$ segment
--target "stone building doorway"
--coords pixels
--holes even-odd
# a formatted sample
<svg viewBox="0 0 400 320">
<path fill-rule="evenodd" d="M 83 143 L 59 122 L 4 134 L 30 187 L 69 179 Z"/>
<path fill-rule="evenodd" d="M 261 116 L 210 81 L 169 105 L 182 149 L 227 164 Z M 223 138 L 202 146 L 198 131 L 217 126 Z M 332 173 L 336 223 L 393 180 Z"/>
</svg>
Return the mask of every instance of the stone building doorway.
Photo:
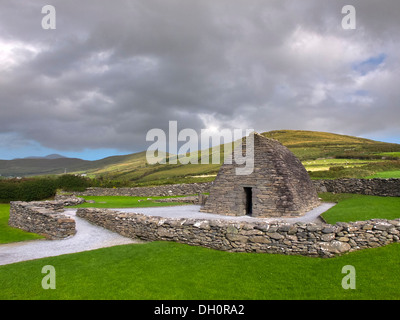
<svg viewBox="0 0 400 320">
<path fill-rule="evenodd" d="M 254 170 L 248 174 L 238 174 L 237 169 L 243 168 L 242 164 L 235 161 L 223 163 L 209 191 L 208 199 L 199 211 L 204 212 L 234 216 L 240 216 L 249 215 L 260 218 L 290 216 L 297 217 L 303 215 L 320 204 L 315 187 L 301 161 L 286 147 L 276 140 L 270 139 L 254 132 L 253 160 Z M 236 147 L 232 154 L 248 151 L 246 142 Z"/>
<path fill-rule="evenodd" d="M 253 205 L 252 202 L 252 187 L 244 187 L 245 197 L 245 214 L 251 216 L 252 214 Z"/>
</svg>

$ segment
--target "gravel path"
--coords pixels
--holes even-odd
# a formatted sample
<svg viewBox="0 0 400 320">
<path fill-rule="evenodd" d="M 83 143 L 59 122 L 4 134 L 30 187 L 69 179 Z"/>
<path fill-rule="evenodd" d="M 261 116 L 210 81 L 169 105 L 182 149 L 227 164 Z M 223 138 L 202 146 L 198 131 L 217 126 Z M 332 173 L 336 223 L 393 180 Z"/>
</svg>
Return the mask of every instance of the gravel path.
<svg viewBox="0 0 400 320">
<path fill-rule="evenodd" d="M 262 222 L 285 221 L 290 223 L 303 222 L 310 222 L 321 223 L 322 220 L 319 216 L 326 211 L 335 205 L 335 203 L 322 203 L 320 206 L 310 211 L 301 217 L 291 218 L 256 218 L 249 216 L 228 216 L 216 214 L 212 214 L 199 212 L 201 206 L 195 205 L 174 206 L 162 207 L 136 208 L 132 208 L 110 209 L 113 210 L 123 212 L 131 212 L 154 216 L 159 216 L 167 218 L 182 218 L 205 219 L 221 219 L 237 221 L 243 221 L 254 222 L 258 221 Z"/>
<path fill-rule="evenodd" d="M 144 243 L 141 241 L 127 238 L 103 228 L 91 224 L 83 219 L 75 216 L 77 209 L 68 209 L 63 213 L 74 218 L 76 222 L 77 233 L 73 236 L 69 238 L 61 240 L 38 240 L 19 242 L 0 245 L 0 265 L 4 265 L 29 260 L 91 250 L 118 245 L 137 243 Z M 303 216 L 296 218 L 255 218 L 247 216 L 234 217 L 214 214 L 203 213 L 199 212 L 200 206 L 194 205 L 144 208 L 112 209 L 123 212 L 132 212 L 155 216 L 170 218 L 219 219 L 225 219 L 235 221 L 247 221 L 252 222 L 257 221 L 268 222 L 282 220 L 292 223 L 301 222 L 321 222 L 319 215 L 335 205 L 334 203 L 324 203 Z"/>
<path fill-rule="evenodd" d="M 68 209 L 63 213 L 74 218 L 76 222 L 77 233 L 73 236 L 62 240 L 33 240 L 0 245 L 0 265 L 4 265 L 22 261 L 30 260 L 53 256 L 91 250 L 118 245 L 136 243 L 141 243 L 141 241 L 127 238 L 103 228 L 91 224 L 85 220 L 75 216 L 76 209 Z"/>
</svg>

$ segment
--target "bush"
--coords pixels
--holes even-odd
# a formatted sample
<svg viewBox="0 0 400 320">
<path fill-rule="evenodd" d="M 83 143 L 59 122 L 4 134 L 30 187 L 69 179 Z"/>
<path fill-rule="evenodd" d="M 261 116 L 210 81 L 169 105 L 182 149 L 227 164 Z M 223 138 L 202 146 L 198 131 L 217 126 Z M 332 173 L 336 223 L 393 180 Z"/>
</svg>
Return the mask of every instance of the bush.
<svg viewBox="0 0 400 320">
<path fill-rule="evenodd" d="M 336 171 L 341 171 L 345 169 L 343 166 L 333 166 L 335 167 L 331 167 L 330 166 L 329 171 L 338 172 Z"/>
<path fill-rule="evenodd" d="M 0 183 L 0 202 L 5 203 L 9 202 L 10 201 L 18 200 L 17 197 L 17 192 L 18 186 L 14 183 L 9 183 L 11 182 L 5 180 L 1 180 Z"/>
<path fill-rule="evenodd" d="M 13 179 L 9 180 L 0 180 L 0 202 L 21 201 L 35 201 L 44 199 L 52 197 L 56 194 L 56 185 L 53 179 Z"/>
<path fill-rule="evenodd" d="M 25 201 L 33 201 L 40 200 L 48 198 L 55 196 L 56 192 L 56 185 L 52 179 L 31 179 L 33 180 L 28 180 L 24 183 L 20 184 L 20 188 L 19 192 L 20 192 L 19 198 Z"/>
<path fill-rule="evenodd" d="M 71 175 L 63 175 L 56 178 L 46 177 L 48 178 L 37 178 L 15 179 L 8 179 L 0 180 L 0 202 L 6 203 L 12 201 L 36 201 L 54 197 L 58 188 L 67 191 L 83 191 L 88 187 L 92 185 L 90 179 L 84 177 Z"/>
<path fill-rule="evenodd" d="M 87 188 L 91 186 L 91 182 L 89 178 L 87 178 L 80 176 L 71 175 L 65 174 L 66 175 L 59 176 L 56 180 L 57 189 L 58 188 L 62 189 L 65 191 L 83 191 Z"/>
<path fill-rule="evenodd" d="M 100 176 L 100 177 L 92 179 L 91 180 L 90 182 L 92 187 L 111 188 L 115 188 L 113 187 L 119 188 L 126 187 L 130 187 L 131 185 L 130 181 L 122 180 L 114 180 L 107 178 L 103 176 Z"/>
</svg>

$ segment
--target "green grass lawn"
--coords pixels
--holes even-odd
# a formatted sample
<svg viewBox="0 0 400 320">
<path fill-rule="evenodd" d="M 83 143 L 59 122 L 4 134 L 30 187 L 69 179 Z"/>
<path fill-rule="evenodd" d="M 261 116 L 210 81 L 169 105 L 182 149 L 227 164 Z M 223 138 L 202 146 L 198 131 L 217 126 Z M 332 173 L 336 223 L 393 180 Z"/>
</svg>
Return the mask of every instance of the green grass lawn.
<svg viewBox="0 0 400 320">
<path fill-rule="evenodd" d="M 151 242 L 153 243 L 120 246 L 8 265 L 0 267 L 1 299 L 198 299 L 400 299 L 400 244 L 393 244 L 385 247 L 360 251 L 329 259 L 267 254 L 243 253 L 231 253 L 169 242 Z M 44 276 L 40 271 L 44 265 L 53 265 L 56 271 L 56 290 L 43 290 L 40 282 Z M 341 281 L 344 276 L 341 271 L 344 265 L 353 265 L 356 271 L 356 290 L 344 290 L 341 285 Z"/>
<path fill-rule="evenodd" d="M 315 160 L 310 160 L 302 162 L 307 171 L 319 171 L 328 170 L 332 167 L 341 166 L 345 168 L 349 168 L 360 167 L 370 164 L 385 161 L 383 160 L 370 160 L 350 159 L 319 159 Z"/>
<path fill-rule="evenodd" d="M 327 223 L 334 224 L 337 222 L 351 222 L 374 219 L 388 219 L 388 220 L 400 218 L 400 197 L 385 197 L 350 194 L 340 194 L 324 193 L 319 195 L 324 201 L 331 202 L 338 202 L 335 206 L 321 215 Z"/>
<path fill-rule="evenodd" d="M 396 157 L 400 158 L 400 152 L 382 152 L 384 153 L 379 153 L 379 155 L 383 156 L 392 157 Z"/>
<path fill-rule="evenodd" d="M 312 179 L 330 179 L 353 178 L 394 178 L 399 177 L 400 169 L 400 160 L 364 160 L 350 159 L 344 161 L 349 161 L 347 166 L 345 163 L 337 163 L 333 165 L 327 165 L 325 168 L 323 163 L 324 159 L 320 160 L 312 161 L 306 161 L 311 165 L 306 165 L 307 170 L 312 170 L 308 172 Z M 334 159 L 329 161 L 341 161 L 344 159 Z M 326 170 L 320 170 L 322 169 L 328 169 Z"/>
<path fill-rule="evenodd" d="M 118 208 L 141 207 L 169 206 L 172 205 L 187 205 L 187 203 L 177 203 L 179 202 L 171 203 L 160 203 L 153 201 L 158 199 L 178 197 L 179 196 L 175 196 L 161 197 L 162 196 L 154 197 L 143 197 L 121 196 L 82 196 L 86 200 L 92 200 L 96 203 L 85 203 L 72 207 L 74 208 L 85 207 L 108 208 Z"/>
<path fill-rule="evenodd" d="M 328 259 L 257 253 L 232 253 L 169 242 L 152 242 L 143 244 L 126 245 L 17 263 L 0 267 L 0 299 L 190 299 L 378 299 L 400 299 L 400 242 L 379 248 L 363 250 Z M 400 198 L 379 197 L 348 194 L 328 194 L 319 194 L 324 200 L 339 202 L 336 206 L 323 215 L 330 222 L 364 220 L 374 218 L 385 218 L 392 219 L 400 216 Z M 56 271 L 56 290 L 42 290 L 41 283 L 44 276 L 41 271 L 44 265 L 53 265 Z M 341 281 L 345 275 L 340 272 L 345 265 L 353 265 L 356 270 L 356 290 L 346 290 L 342 288 Z M 132 205 L 132 199 L 105 199 L 108 197 L 93 197 L 97 203 L 90 206 L 123 204 Z M 7 208 L 1 207 L 4 217 Z M 146 205 L 139 201 L 136 205 Z M 4 237 L 1 231 L 0 240 Z"/>
<path fill-rule="evenodd" d="M 42 236 L 32 233 L 26 232 L 22 230 L 8 226 L 8 224 L 10 205 L 8 204 L 0 204 L 0 243 L 8 243 L 43 238 Z"/>
<path fill-rule="evenodd" d="M 389 171 L 379 172 L 369 176 L 365 177 L 366 179 L 379 178 L 387 179 L 388 178 L 400 178 L 400 170 L 396 170 L 394 171 Z"/>
</svg>

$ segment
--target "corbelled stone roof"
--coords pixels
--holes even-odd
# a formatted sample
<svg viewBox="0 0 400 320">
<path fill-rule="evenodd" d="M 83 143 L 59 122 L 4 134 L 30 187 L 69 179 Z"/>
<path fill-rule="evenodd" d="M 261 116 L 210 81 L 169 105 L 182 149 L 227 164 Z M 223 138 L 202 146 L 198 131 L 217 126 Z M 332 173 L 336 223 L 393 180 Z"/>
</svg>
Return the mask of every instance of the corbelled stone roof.
<svg viewBox="0 0 400 320">
<path fill-rule="evenodd" d="M 254 141 L 253 145 L 248 146 L 249 155 L 253 152 L 254 160 L 254 168 L 248 175 L 237 175 L 237 169 L 245 166 L 237 164 L 233 156 L 232 164 L 223 164 L 220 169 L 211 189 L 208 199 L 200 211 L 205 212 L 238 216 L 247 214 L 258 217 L 299 216 L 319 205 L 317 193 L 305 168 L 289 149 L 276 140 L 267 138 L 253 132 Z M 242 144 L 242 151 L 245 155 L 247 138 Z"/>
</svg>

